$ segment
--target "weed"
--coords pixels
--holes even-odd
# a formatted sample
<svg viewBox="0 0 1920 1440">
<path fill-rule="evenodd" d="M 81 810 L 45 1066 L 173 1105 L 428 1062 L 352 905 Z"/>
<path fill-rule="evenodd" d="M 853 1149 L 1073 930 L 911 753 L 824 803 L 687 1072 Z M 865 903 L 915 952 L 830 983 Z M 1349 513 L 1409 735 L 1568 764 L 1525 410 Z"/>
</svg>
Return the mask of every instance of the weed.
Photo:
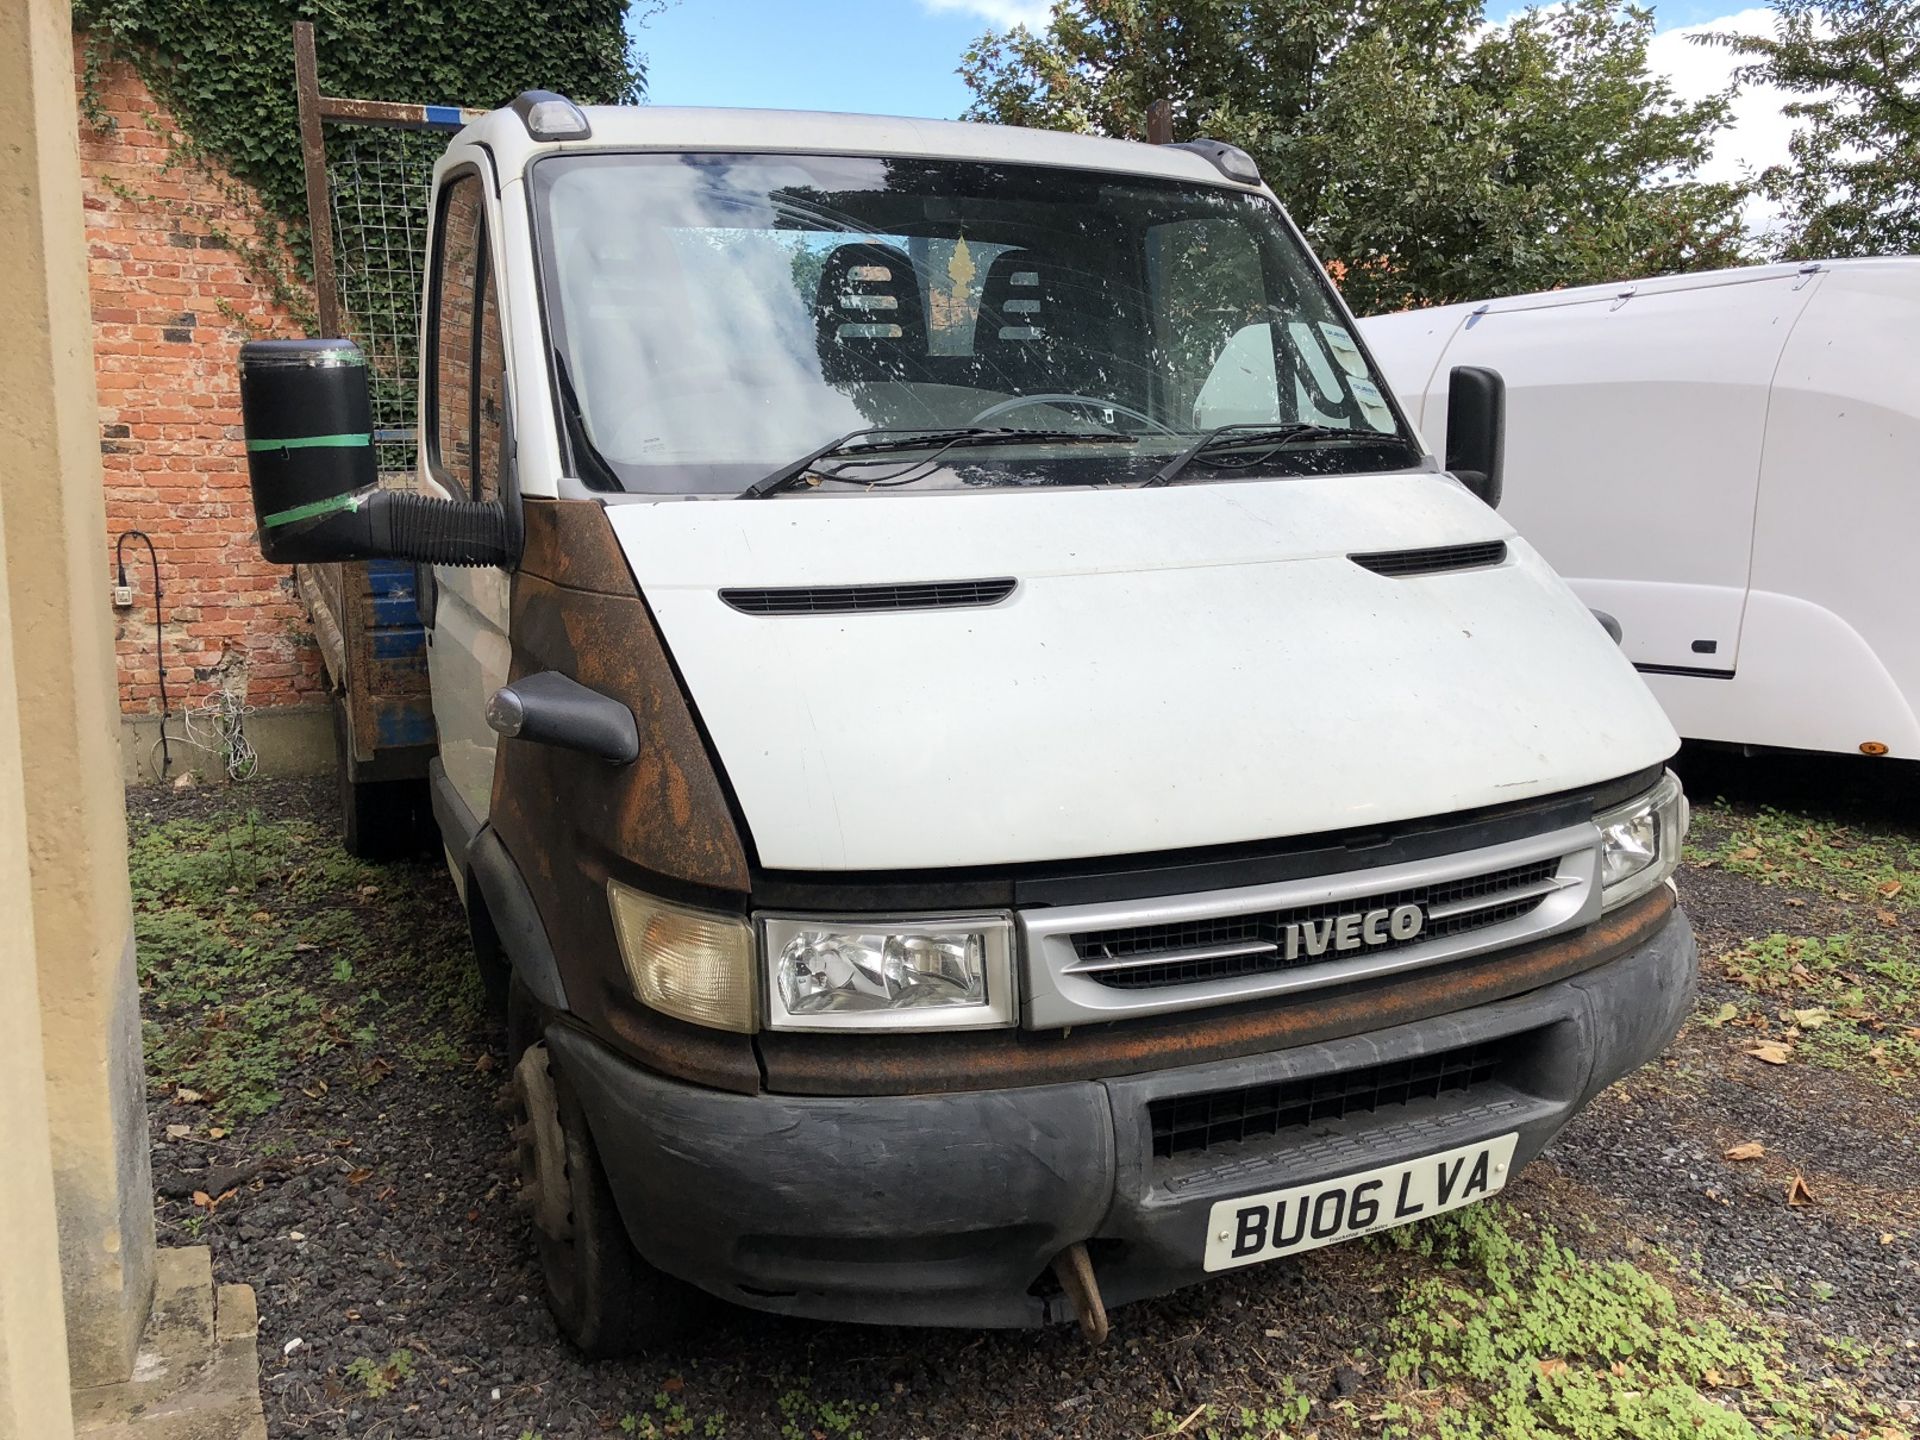
<svg viewBox="0 0 1920 1440">
<path fill-rule="evenodd" d="M 862 1416 L 871 1417 L 879 1412 L 878 1403 L 837 1402 L 818 1400 L 810 1391 L 810 1381 L 802 1381 L 798 1387 L 782 1392 L 777 1402 L 782 1421 L 779 1433 L 783 1440 L 810 1440 L 817 1434 L 839 1440 L 864 1440 L 864 1432 L 857 1427 Z"/>
<path fill-rule="evenodd" d="M 1758 1030 L 1777 1030 L 1799 1060 L 1828 1068 L 1856 1070 L 1893 1082 L 1920 1073 L 1920 958 L 1893 937 L 1850 932 L 1820 938 L 1775 934 L 1755 939 L 1721 957 L 1718 963 L 1725 976 L 1773 1003 L 1747 1009 L 1743 1023 Z"/>
<path fill-rule="evenodd" d="M 149 1072 L 159 1084 L 195 1091 L 228 1122 L 272 1109 L 301 1070 L 338 1049 L 367 1049 L 395 1010 L 410 1009 L 412 1024 L 390 1029 L 429 1037 L 415 1043 L 421 1065 L 455 1063 L 461 1056 L 450 1035 L 470 1032 L 481 1020 L 481 996 L 454 905 L 438 901 L 424 884 L 395 885 L 395 875 L 355 861 L 309 820 L 266 820 L 252 811 L 226 820 L 178 820 L 134 829 L 129 852 Z"/>
<path fill-rule="evenodd" d="M 1815 821 L 1768 807 L 1753 815 L 1727 816 L 1725 838 L 1716 845 L 1689 848 L 1689 857 L 1771 885 L 1778 884 L 1814 891 L 1842 901 L 1869 899 L 1892 908 L 1920 907 L 1920 846 L 1899 834 L 1877 834 Z"/>
<path fill-rule="evenodd" d="M 1409 1288 L 1388 1328 L 1387 1382 L 1398 1388 L 1386 1405 L 1388 1435 L 1436 1440 L 1616 1440 L 1685 1437 L 1689 1440 L 1734 1440 L 1827 1433 L 1841 1421 L 1849 1432 L 1883 1417 L 1883 1410 L 1831 1376 L 1816 1386 L 1790 1371 L 1780 1336 L 1727 1298 L 1684 1309 L 1673 1291 L 1654 1276 L 1627 1263 L 1590 1261 L 1572 1252 L 1555 1233 L 1496 1201 L 1373 1241 L 1422 1253 L 1441 1268 Z"/>
<path fill-rule="evenodd" d="M 370 1400 L 379 1400 L 412 1377 L 415 1368 L 413 1355 L 408 1349 L 394 1351 L 384 1362 L 363 1356 L 352 1360 L 345 1369 L 347 1378 L 361 1387 Z"/>
</svg>

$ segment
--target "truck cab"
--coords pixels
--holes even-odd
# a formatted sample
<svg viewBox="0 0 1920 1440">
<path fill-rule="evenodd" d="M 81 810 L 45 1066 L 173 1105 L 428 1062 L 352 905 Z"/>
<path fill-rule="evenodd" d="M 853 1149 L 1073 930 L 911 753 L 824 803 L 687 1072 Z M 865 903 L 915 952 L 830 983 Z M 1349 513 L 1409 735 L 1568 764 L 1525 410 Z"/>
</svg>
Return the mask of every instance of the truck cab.
<svg viewBox="0 0 1920 1440">
<path fill-rule="evenodd" d="M 344 342 L 259 342 L 242 359 L 261 545 L 271 560 L 401 557 L 422 564 L 435 723 L 434 814 L 483 961 L 506 993 L 522 1171 L 553 1311 L 592 1354 L 664 1341 L 706 1295 L 767 1311 L 893 1324 L 1012 1326 L 1074 1321 L 1101 1336 L 1108 1306 L 1455 1207 L 1499 1190 L 1595 1092 L 1660 1051 L 1687 1012 L 1697 960 L 1670 883 L 1686 821 L 1670 726 L 1604 630 L 1497 511 L 1503 422 L 1498 376 L 1461 371 L 1442 464 L 1408 423 L 1336 292 L 1246 154 L 1209 141 L 1166 147 L 980 125 L 829 115 L 593 107 L 534 91 L 460 132 L 436 168 L 423 324 L 418 493 L 380 491 L 363 456 L 365 366 Z"/>
</svg>

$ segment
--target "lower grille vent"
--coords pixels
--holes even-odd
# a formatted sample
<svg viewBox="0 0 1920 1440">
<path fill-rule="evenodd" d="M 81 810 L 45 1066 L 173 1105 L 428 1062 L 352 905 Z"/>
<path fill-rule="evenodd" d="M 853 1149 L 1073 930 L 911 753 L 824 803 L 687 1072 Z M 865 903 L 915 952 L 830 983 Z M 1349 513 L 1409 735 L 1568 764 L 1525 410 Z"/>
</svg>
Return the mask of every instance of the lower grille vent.
<svg viewBox="0 0 1920 1440">
<path fill-rule="evenodd" d="M 1184 922 L 1080 933 L 1071 937 L 1080 961 L 1072 969 L 1109 988 L 1138 989 L 1183 985 L 1281 972 L 1360 954 L 1372 956 L 1502 924 L 1528 914 L 1559 886 L 1557 857 L 1482 874 L 1390 892 L 1278 910 Z M 1334 917 L 1411 905 L 1419 908 L 1424 921 L 1417 933 L 1354 951 L 1288 954 L 1287 938 L 1290 927 L 1320 925 Z"/>
<path fill-rule="evenodd" d="M 1510 1037 L 1469 1047 L 1335 1073 L 1149 1102 L 1153 1155 L 1166 1160 L 1252 1139 L 1274 1137 L 1287 1131 L 1472 1089 L 1492 1081 L 1511 1057 L 1516 1040 Z"/>
<path fill-rule="evenodd" d="M 1403 577 L 1489 567 L 1504 562 L 1507 552 L 1506 541 L 1500 540 L 1451 546 L 1420 548 L 1399 551 L 1353 554 L 1348 557 L 1364 568 L 1384 576 Z"/>
<path fill-rule="evenodd" d="M 1017 587 L 1014 578 L 850 586 L 741 589 L 722 589 L 719 593 L 723 602 L 740 612 L 755 615 L 806 615 L 985 607 L 1004 602 Z"/>
</svg>

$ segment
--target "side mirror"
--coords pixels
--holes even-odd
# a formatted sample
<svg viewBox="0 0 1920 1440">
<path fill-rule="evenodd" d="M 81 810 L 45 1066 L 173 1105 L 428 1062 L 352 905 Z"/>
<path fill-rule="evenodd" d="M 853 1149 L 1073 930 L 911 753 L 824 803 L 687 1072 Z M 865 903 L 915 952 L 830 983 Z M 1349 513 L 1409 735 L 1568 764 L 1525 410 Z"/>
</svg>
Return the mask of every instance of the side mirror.
<svg viewBox="0 0 1920 1440">
<path fill-rule="evenodd" d="M 1488 368 L 1461 366 L 1451 370 L 1444 466 L 1470 491 L 1490 507 L 1498 509 L 1503 493 L 1505 406 L 1505 383 L 1499 373 Z"/>
<path fill-rule="evenodd" d="M 258 538 L 263 556 L 272 563 L 290 564 L 385 558 L 454 565 L 496 565 L 511 559 L 506 511 L 499 503 L 446 500 L 379 488 L 366 360 L 358 347 L 343 339 L 250 341 L 240 350 L 241 404 Z"/>
</svg>

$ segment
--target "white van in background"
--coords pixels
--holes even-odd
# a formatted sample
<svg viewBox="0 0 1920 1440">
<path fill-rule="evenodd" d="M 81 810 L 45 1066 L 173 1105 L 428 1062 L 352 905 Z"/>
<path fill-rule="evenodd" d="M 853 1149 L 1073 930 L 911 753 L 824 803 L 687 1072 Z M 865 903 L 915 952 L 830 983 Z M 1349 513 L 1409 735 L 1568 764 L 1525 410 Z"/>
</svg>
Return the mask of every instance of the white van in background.
<svg viewBox="0 0 1920 1440">
<path fill-rule="evenodd" d="M 1759 267 L 1552 292 L 1380 317 L 1362 323 L 1367 342 L 1410 414 L 1429 436 L 1445 432 L 1449 372 L 1458 365 L 1493 367 L 1505 377 L 1509 396 L 1504 513 L 1593 608 L 1617 620 L 1623 647 L 1685 738 L 1820 751 L 1920 757 L 1920 628 L 1915 616 L 1915 544 L 1920 516 L 1920 259 L 1895 258 Z"/>
</svg>

